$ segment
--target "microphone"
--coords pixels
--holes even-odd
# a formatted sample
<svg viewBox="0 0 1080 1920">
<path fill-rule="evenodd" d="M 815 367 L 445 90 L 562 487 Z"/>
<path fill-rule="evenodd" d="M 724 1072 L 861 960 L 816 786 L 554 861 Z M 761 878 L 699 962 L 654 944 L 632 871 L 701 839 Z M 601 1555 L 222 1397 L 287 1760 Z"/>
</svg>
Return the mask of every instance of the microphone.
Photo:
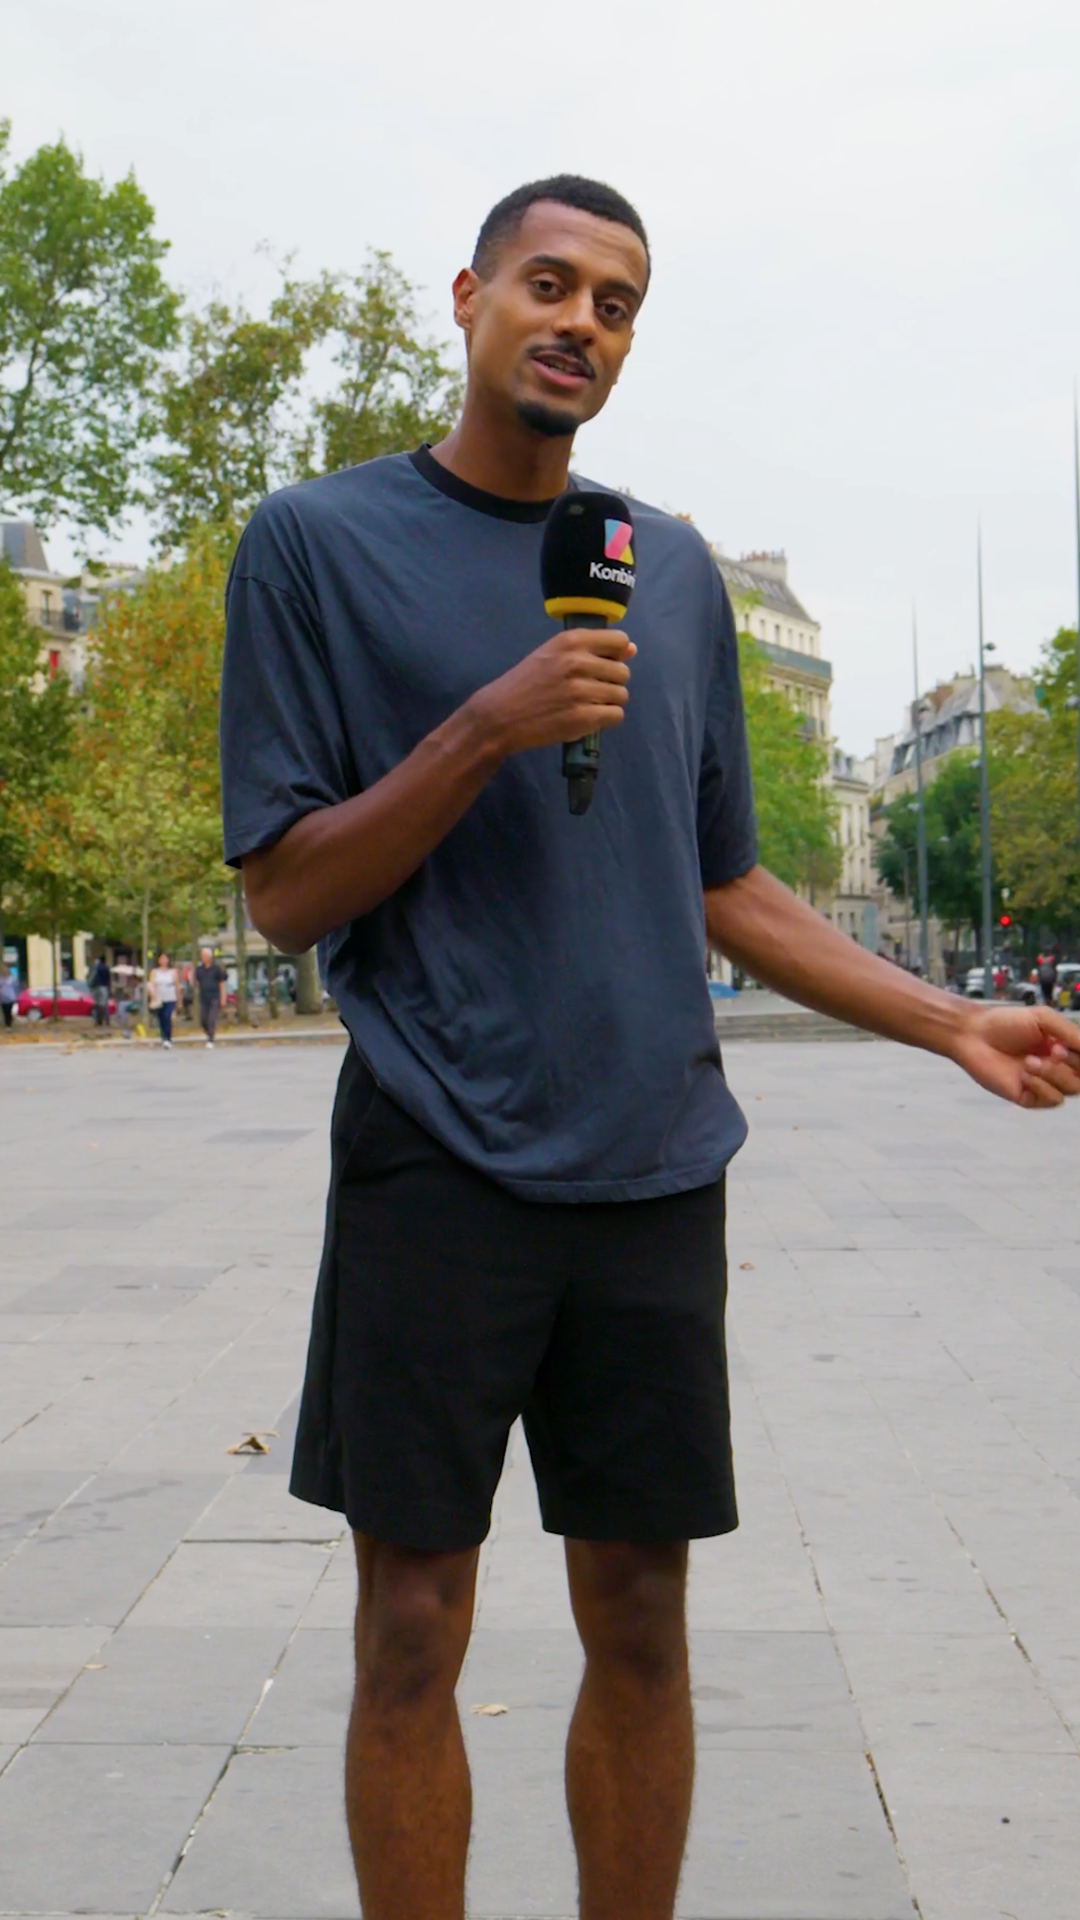
<svg viewBox="0 0 1080 1920">
<path fill-rule="evenodd" d="M 605 627 L 623 618 L 635 584 L 632 519 L 625 501 L 612 493 L 583 489 L 565 491 L 553 504 L 546 523 L 541 552 L 541 582 L 546 614 L 563 619 L 564 627 Z M 570 813 L 584 815 L 591 802 L 599 769 L 600 735 L 595 733 L 563 745 L 562 772 L 567 781 Z"/>
</svg>

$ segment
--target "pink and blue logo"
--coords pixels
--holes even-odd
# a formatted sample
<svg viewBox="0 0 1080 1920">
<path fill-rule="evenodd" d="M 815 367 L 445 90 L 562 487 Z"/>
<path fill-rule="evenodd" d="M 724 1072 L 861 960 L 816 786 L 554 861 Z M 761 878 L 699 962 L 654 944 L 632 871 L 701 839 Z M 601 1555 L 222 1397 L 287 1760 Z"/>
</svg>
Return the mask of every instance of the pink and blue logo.
<svg viewBox="0 0 1080 1920">
<path fill-rule="evenodd" d="M 634 562 L 631 544 L 633 529 L 631 524 L 614 519 L 605 519 L 605 558 L 632 567 Z"/>
</svg>

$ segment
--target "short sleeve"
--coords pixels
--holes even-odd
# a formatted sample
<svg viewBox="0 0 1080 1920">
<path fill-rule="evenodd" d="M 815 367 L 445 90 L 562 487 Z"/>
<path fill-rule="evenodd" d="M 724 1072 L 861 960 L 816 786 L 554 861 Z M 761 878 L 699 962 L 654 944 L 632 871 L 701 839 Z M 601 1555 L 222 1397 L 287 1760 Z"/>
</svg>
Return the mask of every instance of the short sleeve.
<svg viewBox="0 0 1080 1920">
<path fill-rule="evenodd" d="M 704 738 L 698 789 L 697 830 L 702 883 L 705 890 L 722 885 L 748 871 L 757 861 L 757 844 L 745 718 L 739 673 L 737 640 L 733 613 L 726 590 L 717 570 L 715 580 L 714 652 L 707 696 Z"/>
<path fill-rule="evenodd" d="M 288 555 L 270 554 L 274 580 L 263 577 L 259 562 L 272 538 L 272 530 L 251 525 L 240 543 L 226 590 L 226 634 L 221 696 L 220 739 L 225 860 L 236 866 L 246 853 L 274 844 L 301 816 L 340 802 L 358 790 L 339 702 L 327 665 L 324 637 L 314 594 L 301 566 L 286 585 Z"/>
</svg>

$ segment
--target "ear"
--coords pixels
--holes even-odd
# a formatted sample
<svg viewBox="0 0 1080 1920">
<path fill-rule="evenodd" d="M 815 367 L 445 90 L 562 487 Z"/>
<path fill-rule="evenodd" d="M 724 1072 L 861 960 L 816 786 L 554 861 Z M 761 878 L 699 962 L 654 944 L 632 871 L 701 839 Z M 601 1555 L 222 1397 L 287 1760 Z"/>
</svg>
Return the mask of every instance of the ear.
<svg viewBox="0 0 1080 1920">
<path fill-rule="evenodd" d="M 468 336 L 471 330 L 473 311 L 476 298 L 482 284 L 479 275 L 470 267 L 460 269 L 452 284 L 455 324 Z"/>
</svg>

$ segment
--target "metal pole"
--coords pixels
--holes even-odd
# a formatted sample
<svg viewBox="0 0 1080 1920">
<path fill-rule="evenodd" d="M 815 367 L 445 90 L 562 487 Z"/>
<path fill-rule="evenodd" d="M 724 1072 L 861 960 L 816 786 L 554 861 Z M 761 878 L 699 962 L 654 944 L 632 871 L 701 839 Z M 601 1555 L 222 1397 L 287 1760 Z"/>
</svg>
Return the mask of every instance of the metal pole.
<svg viewBox="0 0 1080 1920">
<path fill-rule="evenodd" d="M 919 692 L 916 609 L 913 602 L 913 656 L 914 702 L 912 711 L 915 734 L 915 756 L 917 807 L 917 879 L 920 932 L 920 959 L 923 978 L 929 980 L 928 895 L 928 868 L 921 744 L 921 712 Z"/>
<path fill-rule="evenodd" d="M 982 882 L 982 954 L 984 974 L 984 997 L 988 1002 L 993 996 L 992 886 L 990 832 L 988 748 L 986 719 L 983 590 L 981 532 L 980 520 L 977 537 L 979 701 L 980 727 L 980 819 Z"/>
<path fill-rule="evenodd" d="M 1077 406 L 1077 392 L 1074 384 L 1074 490 L 1076 517 L 1077 599 L 1077 659 L 1078 681 L 1077 685 L 1078 701 L 1077 717 L 1078 723 L 1077 745 L 1078 753 L 1077 771 L 1078 779 L 1078 833 L 1080 833 L 1080 417 Z"/>
</svg>

